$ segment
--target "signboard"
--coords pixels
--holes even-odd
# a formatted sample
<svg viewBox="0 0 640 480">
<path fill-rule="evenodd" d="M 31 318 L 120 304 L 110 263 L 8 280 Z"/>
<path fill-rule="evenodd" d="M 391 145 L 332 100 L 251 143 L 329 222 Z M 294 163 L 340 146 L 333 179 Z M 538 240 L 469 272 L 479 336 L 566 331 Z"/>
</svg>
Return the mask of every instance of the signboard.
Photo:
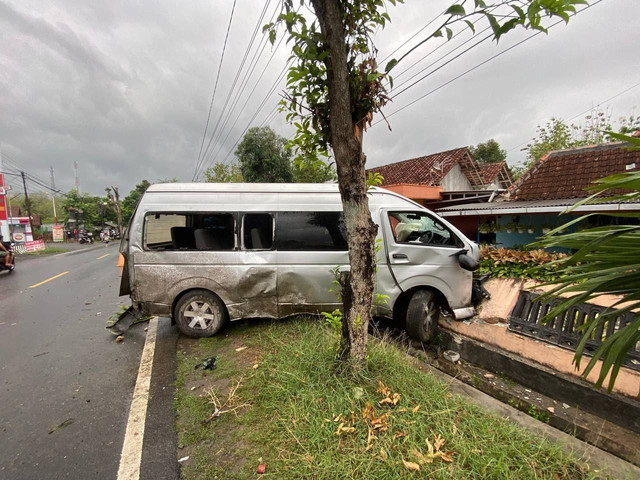
<svg viewBox="0 0 640 480">
<path fill-rule="evenodd" d="M 25 250 L 28 252 L 32 252 L 40 250 L 45 250 L 45 244 L 43 240 L 37 240 L 33 241 L 28 241 L 24 243 Z"/>
<path fill-rule="evenodd" d="M 17 243 L 21 243 L 25 241 L 25 234 L 21 232 L 14 232 L 12 235 L 13 241 Z"/>
<path fill-rule="evenodd" d="M 4 175 L 0 173 L 0 221 L 8 219 L 8 209 L 6 203 L 6 188 L 4 185 Z"/>
<path fill-rule="evenodd" d="M 52 233 L 53 241 L 56 242 L 62 242 L 64 239 L 64 234 L 63 225 L 61 224 L 54 224 L 52 227 Z"/>
</svg>

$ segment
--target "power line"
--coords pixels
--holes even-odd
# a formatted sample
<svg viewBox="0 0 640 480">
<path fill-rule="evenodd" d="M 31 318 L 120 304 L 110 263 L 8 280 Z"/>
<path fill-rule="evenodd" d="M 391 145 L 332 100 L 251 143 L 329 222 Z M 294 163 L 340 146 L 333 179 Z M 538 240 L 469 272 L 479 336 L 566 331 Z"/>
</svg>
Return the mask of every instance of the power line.
<svg viewBox="0 0 640 480">
<path fill-rule="evenodd" d="M 235 110 L 248 84 L 250 79 L 258 64 L 256 58 L 263 53 L 268 41 L 268 37 L 264 36 L 261 41 L 252 58 L 249 63 L 252 67 L 246 71 L 239 88 L 235 95 L 230 108 L 226 115 L 218 134 L 213 142 L 213 145 L 218 145 L 216 153 L 213 154 L 213 148 L 209 153 L 209 161 L 213 155 L 214 161 L 218 153 L 222 148 L 227 139 L 259 83 L 280 46 L 284 38 L 282 36 L 276 47 L 272 52 L 268 61 L 250 93 L 249 94 L 229 131 L 220 145 L 220 139 L 228 125 Z M 269 21 L 270 23 L 275 16 L 279 8 L 281 3 L 279 2 L 273 12 Z M 196 172 L 196 179 L 198 175 L 202 172 Z"/>
<path fill-rule="evenodd" d="M 236 86 L 239 77 L 246 62 L 247 58 L 255 40 L 258 31 L 266 13 L 266 11 L 271 0 L 267 0 L 263 8 L 255 27 L 240 64 L 226 98 L 223 106 L 217 118 L 216 123 L 210 137 L 209 141 L 200 161 L 194 173 L 193 179 L 195 179 L 208 152 L 212 145 L 213 141 L 216 136 L 222 117 L 225 114 L 227 106 Z"/>
<path fill-rule="evenodd" d="M 627 88 L 620 92 L 602 101 L 596 105 L 568 119 L 567 122 L 571 122 L 577 118 L 582 116 L 610 101 L 615 99 L 639 86 L 640 86 L 640 83 L 636 83 L 636 84 L 632 86 Z M 510 152 L 515 150 L 527 144 L 529 141 L 526 141 L 508 150 Z"/>
<path fill-rule="evenodd" d="M 225 38 L 223 48 L 215 82 L 206 123 L 201 144 L 200 151 L 198 155 L 198 159 L 196 163 L 196 170 L 197 170 L 201 161 L 201 157 L 202 151 L 206 137 L 210 120 L 212 110 L 216 93 L 225 53 L 230 29 L 232 22 L 234 14 L 236 3 L 237 0 L 234 0 L 229 20 Z"/>
<path fill-rule="evenodd" d="M 269 60 L 265 65 L 261 73 L 244 103 L 237 115 L 233 123 L 229 129 L 225 137 L 220 144 L 217 150 L 208 163 L 210 164 L 215 162 L 215 159 L 222 149 L 227 140 L 240 118 L 253 94 L 260 83 L 260 81 L 266 72 L 268 67 L 275 56 L 275 54 L 284 40 L 284 35 L 278 43 L 271 56 Z M 277 79 L 276 83 L 280 81 Z"/>
<path fill-rule="evenodd" d="M 490 62 L 496 58 L 508 52 L 544 32 L 538 31 L 520 41 L 485 60 L 476 65 L 426 93 L 386 116 L 387 119 L 400 112 L 441 89 L 475 70 Z M 428 75 L 426 75 L 420 79 L 401 91 L 396 96 L 408 90 L 424 79 L 428 77 Z M 571 15 L 574 16 L 595 5 L 602 2 L 604 0 L 599 0 L 594 3 L 589 5 L 575 13 Z M 547 27 L 548 30 L 559 24 L 564 22 L 564 20 L 560 20 Z M 380 119 L 373 124 L 374 126 L 384 121 L 384 119 Z M 463 54 L 463 52 L 454 58 L 454 59 Z M 446 63 L 449 64 L 453 59 Z M 441 65 L 438 69 L 442 68 Z"/>
<path fill-rule="evenodd" d="M 409 38 L 379 62 L 379 65 L 383 63 L 402 48 L 406 45 L 423 31 L 430 25 L 443 15 L 446 11 L 446 9 L 439 14 L 422 27 Z"/>
</svg>

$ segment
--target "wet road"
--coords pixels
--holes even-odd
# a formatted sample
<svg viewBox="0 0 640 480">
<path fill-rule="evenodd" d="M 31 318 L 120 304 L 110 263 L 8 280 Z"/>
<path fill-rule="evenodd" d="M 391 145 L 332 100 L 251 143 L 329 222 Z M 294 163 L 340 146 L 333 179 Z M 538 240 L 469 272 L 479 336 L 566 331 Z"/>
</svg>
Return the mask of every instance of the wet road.
<svg viewBox="0 0 640 480">
<path fill-rule="evenodd" d="M 145 340 L 145 324 L 134 326 L 125 336 L 125 342 L 115 343 L 113 335 L 104 328 L 106 319 L 122 305 L 129 305 L 129 298 L 118 296 L 120 272 L 116 267 L 117 245 L 43 258 L 18 258 L 17 270 L 10 275 L 5 272 L 0 274 L 0 479 L 99 479 L 116 478 L 132 394 L 137 376 L 140 356 Z M 166 320 L 158 329 L 158 349 L 165 357 L 155 360 L 152 392 L 159 391 L 155 407 L 150 404 L 149 415 L 163 418 L 145 439 L 143 478 L 174 478 L 177 470 L 173 448 L 173 420 L 170 401 L 176 333 Z M 147 445 L 163 454 L 146 453 Z"/>
</svg>

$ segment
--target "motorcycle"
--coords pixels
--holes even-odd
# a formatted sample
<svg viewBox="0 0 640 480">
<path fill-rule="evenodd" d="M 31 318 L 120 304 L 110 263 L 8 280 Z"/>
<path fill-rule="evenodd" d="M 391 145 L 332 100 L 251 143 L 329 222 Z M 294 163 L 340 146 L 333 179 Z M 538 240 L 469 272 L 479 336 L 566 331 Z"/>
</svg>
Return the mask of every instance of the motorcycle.
<svg viewBox="0 0 640 480">
<path fill-rule="evenodd" d="M 93 234 L 89 232 L 80 232 L 78 235 L 78 239 L 79 243 L 83 244 L 88 243 L 94 243 Z"/>
<path fill-rule="evenodd" d="M 3 271 L 8 271 L 10 274 L 15 268 L 15 257 L 16 259 L 14 252 L 14 243 L 4 242 L 4 245 L 12 256 L 12 261 L 9 267 L 6 266 L 4 261 L 4 257 L 0 258 L 0 272 Z"/>
</svg>

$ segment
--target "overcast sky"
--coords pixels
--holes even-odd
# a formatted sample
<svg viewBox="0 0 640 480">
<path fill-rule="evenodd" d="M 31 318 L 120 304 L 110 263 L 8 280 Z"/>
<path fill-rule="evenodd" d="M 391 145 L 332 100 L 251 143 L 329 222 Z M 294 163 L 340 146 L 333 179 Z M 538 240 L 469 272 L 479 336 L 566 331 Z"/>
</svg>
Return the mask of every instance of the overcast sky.
<svg viewBox="0 0 640 480">
<path fill-rule="evenodd" d="M 105 186 L 118 185 L 124 194 L 143 178 L 153 181 L 174 177 L 190 182 L 194 172 L 233 0 L 146 1 L 26 0 L 0 0 L 0 141 L 5 160 L 33 174 L 48 181 L 50 165 L 55 168 L 56 186 L 66 191 L 74 186 L 73 162 L 78 161 L 81 191 L 103 194 Z M 568 26 L 560 25 L 530 40 L 389 118 L 393 132 L 380 122 L 364 138 L 370 167 L 496 138 L 508 152 L 512 164 L 525 158 L 518 148 L 535 134 L 536 126 L 554 116 L 569 119 L 640 82 L 640 0 L 605 0 L 573 18 Z M 255 115 L 254 126 L 263 123 L 279 98 L 274 94 L 265 97 L 284 66 L 289 53 L 284 43 L 275 53 L 261 80 L 256 81 L 275 50 L 269 45 L 257 58 L 257 65 L 219 141 L 212 144 L 211 160 L 232 160 L 232 147 Z M 237 0 L 209 129 L 216 124 L 266 0 Z M 445 8 L 452 0 L 406 0 L 406 4 L 391 9 L 392 25 L 375 36 L 381 60 Z M 485 42 L 398 97 L 385 110 L 387 115 L 531 34 L 523 31 L 510 33 L 498 43 Z M 616 117 L 639 113 L 640 90 L 639 86 L 603 105 Z M 396 85 L 470 38 L 465 32 L 396 80 Z M 440 39 L 416 51 L 398 70 L 398 74 L 442 43 Z M 281 134 L 289 137 L 293 130 L 279 113 L 268 123 Z M 270 17 L 278 0 L 271 0 L 266 17 Z M 260 34 L 248 59 L 259 46 Z"/>
</svg>

